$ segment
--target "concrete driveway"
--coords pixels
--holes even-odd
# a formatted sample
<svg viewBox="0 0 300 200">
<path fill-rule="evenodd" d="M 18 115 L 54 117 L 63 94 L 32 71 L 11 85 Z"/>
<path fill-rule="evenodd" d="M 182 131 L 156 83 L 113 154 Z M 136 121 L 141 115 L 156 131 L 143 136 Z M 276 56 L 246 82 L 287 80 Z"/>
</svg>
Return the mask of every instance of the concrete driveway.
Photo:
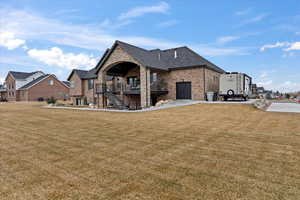
<svg viewBox="0 0 300 200">
<path fill-rule="evenodd" d="M 274 112 L 285 112 L 296 113 L 300 113 L 300 104 L 294 103 L 272 103 L 267 110 L 267 111 Z"/>
</svg>

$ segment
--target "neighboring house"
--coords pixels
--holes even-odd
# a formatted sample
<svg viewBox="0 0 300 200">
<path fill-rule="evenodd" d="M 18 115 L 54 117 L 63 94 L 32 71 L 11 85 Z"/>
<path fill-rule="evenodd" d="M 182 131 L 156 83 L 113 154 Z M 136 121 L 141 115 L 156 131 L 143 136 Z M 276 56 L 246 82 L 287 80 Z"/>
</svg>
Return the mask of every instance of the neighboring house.
<svg viewBox="0 0 300 200">
<path fill-rule="evenodd" d="M 265 92 L 265 91 L 264 87 L 257 87 L 257 93 L 260 94 L 264 94 Z"/>
<path fill-rule="evenodd" d="M 43 72 L 39 71 L 27 73 L 28 72 L 18 72 L 10 71 L 7 76 L 5 81 L 7 92 L 7 101 L 32 101 L 45 100 L 49 98 L 53 97 L 59 100 L 65 100 L 69 98 L 69 86 L 63 82 L 57 79 L 56 75 L 48 74 L 44 74 Z"/>
<path fill-rule="evenodd" d="M 0 83 L 0 100 L 6 99 L 7 97 L 7 93 L 5 85 L 1 85 Z"/>
<path fill-rule="evenodd" d="M 252 91 L 252 95 L 258 95 L 258 91 L 257 84 L 253 84 L 251 85 L 252 89 L 251 87 Z"/>
<path fill-rule="evenodd" d="M 94 69 L 89 71 L 83 70 L 77 70 L 77 69 L 72 71 L 68 79 L 68 80 L 70 84 L 70 95 L 71 99 L 75 105 L 86 105 L 91 103 L 95 103 L 95 87 L 94 83 L 97 78 L 97 76 Z"/>
<path fill-rule="evenodd" d="M 128 107 L 132 109 L 136 109 L 150 107 L 160 100 L 171 99 L 181 99 L 204 100 L 208 91 L 218 92 L 219 88 L 219 75 L 226 72 L 225 71 L 202 57 L 187 47 L 180 47 L 171 49 L 163 50 L 158 49 L 150 50 L 143 49 L 120 41 L 116 41 L 111 48 L 106 51 L 96 66 L 96 67 L 89 71 L 77 70 L 73 70 L 68 79 L 71 83 L 70 95 L 75 105 L 93 103 L 100 107 L 113 106 L 122 109 Z"/>
</svg>

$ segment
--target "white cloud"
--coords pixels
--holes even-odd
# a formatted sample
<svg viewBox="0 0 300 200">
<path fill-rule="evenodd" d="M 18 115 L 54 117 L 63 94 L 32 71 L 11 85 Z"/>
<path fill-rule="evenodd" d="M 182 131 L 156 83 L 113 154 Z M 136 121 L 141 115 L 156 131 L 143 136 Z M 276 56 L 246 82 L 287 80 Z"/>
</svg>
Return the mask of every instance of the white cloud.
<svg viewBox="0 0 300 200">
<path fill-rule="evenodd" d="M 245 15 L 249 13 L 250 13 L 251 9 L 252 8 L 246 8 L 248 9 L 241 10 L 236 12 L 235 15 L 240 16 Z"/>
<path fill-rule="evenodd" d="M 240 39 L 240 37 L 238 36 L 223 36 L 218 38 L 217 37 L 216 42 L 219 44 L 223 44 L 227 43 Z"/>
<path fill-rule="evenodd" d="M 233 47 L 223 48 L 206 45 L 195 45 L 191 46 L 193 50 L 194 50 L 200 54 L 200 55 L 213 57 L 216 56 L 221 56 L 238 55 L 249 55 L 248 51 L 247 53 L 247 48 L 243 48 Z"/>
<path fill-rule="evenodd" d="M 0 9 L 0 18 L 6 19 L 1 25 L 1 29 L 7 31 L 14 33 L 17 36 L 26 40 L 38 40 L 49 41 L 61 45 L 65 45 L 93 50 L 104 50 L 111 45 L 116 40 L 120 40 L 144 47 L 155 48 L 170 48 L 179 44 L 157 38 L 133 36 L 121 36 L 112 34 L 107 31 L 107 27 L 113 24 L 108 20 L 104 20 L 100 25 L 95 24 L 85 25 L 68 24 L 60 21 L 43 17 L 32 12 L 27 12 L 23 10 Z M 124 21 L 113 25 L 116 26 L 120 26 L 124 23 L 129 23 L 125 19 Z"/>
<path fill-rule="evenodd" d="M 291 43 L 289 48 L 284 49 L 285 51 L 300 50 L 300 42 L 294 42 L 296 43 Z"/>
<path fill-rule="evenodd" d="M 259 76 L 259 77 L 263 79 L 264 78 L 268 77 L 268 72 L 261 72 Z"/>
<path fill-rule="evenodd" d="M 178 43 L 157 38 L 134 36 L 120 36 L 109 33 L 104 26 L 108 26 L 111 22 L 109 20 L 105 20 L 101 25 L 84 25 L 68 24 L 61 21 L 43 17 L 33 12 L 27 12 L 23 10 L 14 10 L 0 9 L 0 18 L 6 19 L 1 25 L 1 30 L 14 33 L 15 37 L 33 41 L 38 40 L 54 43 L 53 46 L 58 45 L 64 45 L 92 50 L 102 51 L 109 47 L 116 40 L 120 40 L 139 46 L 146 48 L 160 48 L 162 49 L 171 48 L 184 45 L 182 43 Z M 12 63 L 20 65 L 36 66 L 38 63 L 37 61 L 45 63 L 49 65 L 55 65 L 60 67 L 64 67 L 69 69 L 82 66 L 87 67 L 96 65 L 94 58 L 85 54 L 80 54 L 64 53 L 62 49 L 54 48 L 46 50 L 32 49 L 28 51 L 28 47 L 23 44 L 22 47 L 30 56 L 21 59 L 12 58 L 0 57 L 0 62 L 5 63 Z M 207 44 L 194 44 L 183 43 L 189 46 L 202 55 L 207 56 L 246 55 L 246 48 L 239 48 L 235 47 L 229 48 L 218 48 L 213 45 Z"/>
<path fill-rule="evenodd" d="M 296 42 L 292 43 L 288 42 L 278 42 L 274 44 L 270 44 L 264 45 L 260 48 L 260 51 L 264 51 L 268 49 L 277 48 L 288 47 L 282 50 L 287 51 L 300 50 L 300 42 Z M 291 54 L 289 54 L 289 56 L 293 55 L 293 53 Z M 287 56 L 286 54 L 285 57 Z"/>
<path fill-rule="evenodd" d="M 33 58 L 50 66 L 54 66 L 63 67 L 69 69 L 83 67 L 88 69 L 95 66 L 97 61 L 96 60 L 96 59 L 91 56 L 85 54 L 81 54 L 65 53 L 59 48 L 58 47 L 54 47 L 49 50 L 42 50 L 32 49 L 27 52 L 29 56 Z"/>
<path fill-rule="evenodd" d="M 12 50 L 17 48 L 23 45 L 24 43 L 25 45 L 25 40 L 20 39 L 16 38 L 14 33 L 12 32 L 7 31 L 3 32 L 0 32 L 0 46 L 4 46 L 5 47 L 9 50 Z"/>
<path fill-rule="evenodd" d="M 175 25 L 179 23 L 178 22 L 177 20 L 168 20 L 170 21 L 165 21 L 157 24 L 158 27 L 170 27 Z"/>
<path fill-rule="evenodd" d="M 127 12 L 123 13 L 119 16 L 119 19 L 122 20 L 138 17 L 149 13 L 167 13 L 167 12 L 169 9 L 169 4 L 165 2 L 160 2 L 159 4 L 151 6 L 140 7 L 136 7 L 131 9 Z"/>
<path fill-rule="evenodd" d="M 100 28 L 108 30 L 108 29 L 112 30 L 110 29 L 117 29 L 130 24 L 134 21 L 130 20 L 124 20 L 114 23 L 109 19 L 108 18 L 106 19 L 102 22 L 100 24 Z"/>
<path fill-rule="evenodd" d="M 278 42 L 274 44 L 270 44 L 264 45 L 260 48 L 260 51 L 264 51 L 268 49 L 276 48 L 285 47 L 289 46 L 291 44 L 288 42 Z"/>
<path fill-rule="evenodd" d="M 252 18 L 245 20 L 235 27 L 239 27 L 249 24 L 256 23 L 261 21 L 270 15 L 266 13 L 265 13 L 258 15 Z"/>
</svg>

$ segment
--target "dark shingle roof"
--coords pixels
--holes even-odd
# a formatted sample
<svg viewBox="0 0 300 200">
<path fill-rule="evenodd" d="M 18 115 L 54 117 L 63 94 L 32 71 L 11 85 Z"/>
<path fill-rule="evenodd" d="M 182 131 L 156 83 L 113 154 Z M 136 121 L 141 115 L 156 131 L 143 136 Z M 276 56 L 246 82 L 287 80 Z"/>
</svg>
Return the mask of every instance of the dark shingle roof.
<svg viewBox="0 0 300 200">
<path fill-rule="evenodd" d="M 34 74 L 38 72 L 39 71 L 33 72 L 28 72 L 30 73 L 26 72 L 22 72 L 10 71 L 9 74 L 10 72 L 12 76 L 16 79 L 25 79 Z"/>
<path fill-rule="evenodd" d="M 22 90 L 27 89 L 31 87 L 42 80 L 48 77 L 49 75 L 50 77 L 50 74 L 47 74 L 43 75 L 39 77 L 28 83 L 20 88 L 18 89 Z"/>
<path fill-rule="evenodd" d="M 69 81 L 62 81 L 63 83 L 69 87 L 71 86 L 71 85 Z"/>
<path fill-rule="evenodd" d="M 180 47 L 171 49 L 163 50 L 158 49 L 148 50 L 120 41 L 116 41 L 111 49 L 107 49 L 99 61 L 95 68 L 89 70 L 82 70 L 74 69 L 71 73 L 68 79 L 69 81 L 73 73 L 75 73 L 82 79 L 92 79 L 97 78 L 97 74 L 107 59 L 114 50 L 117 45 L 118 45 L 125 51 L 141 64 L 147 67 L 164 70 L 172 70 L 182 68 L 195 67 L 204 66 L 220 73 L 225 73 L 225 71 L 219 67 L 204 58 L 189 48 L 187 47 Z M 175 52 L 176 51 L 177 56 L 175 59 Z"/>
<path fill-rule="evenodd" d="M 74 72 L 82 79 L 90 79 L 97 78 L 97 75 L 94 73 L 93 72 L 94 69 L 90 70 L 91 71 L 83 70 L 79 70 L 75 69 Z"/>
<path fill-rule="evenodd" d="M 144 66 L 164 70 L 170 70 L 174 69 L 192 67 L 201 66 L 205 66 L 217 72 L 224 73 L 225 71 L 214 64 L 210 62 L 189 48 L 187 47 L 180 47 L 171 49 L 163 50 L 158 49 L 150 50 L 143 49 L 120 41 L 116 41 L 112 48 L 111 47 L 110 52 L 106 53 L 105 58 L 102 58 L 98 65 L 97 70 L 98 71 L 104 63 L 106 59 L 113 50 L 118 45 L 136 60 Z M 175 53 L 176 52 L 177 56 L 175 59 Z"/>
</svg>

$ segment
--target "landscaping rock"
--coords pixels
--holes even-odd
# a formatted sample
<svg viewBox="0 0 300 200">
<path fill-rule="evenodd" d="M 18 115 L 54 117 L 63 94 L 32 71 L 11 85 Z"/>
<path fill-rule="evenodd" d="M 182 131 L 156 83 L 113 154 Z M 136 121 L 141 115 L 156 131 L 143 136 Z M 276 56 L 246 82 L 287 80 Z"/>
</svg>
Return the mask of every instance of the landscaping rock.
<svg viewBox="0 0 300 200">
<path fill-rule="evenodd" d="M 169 100 L 171 99 L 167 100 L 160 100 L 160 101 L 156 103 L 155 107 L 158 107 L 162 105 L 167 104 L 173 101 L 174 100 Z"/>
<path fill-rule="evenodd" d="M 271 104 L 271 102 L 265 99 L 261 99 L 256 101 L 255 101 L 253 105 L 255 105 L 253 106 L 261 110 L 266 110 Z"/>
</svg>

